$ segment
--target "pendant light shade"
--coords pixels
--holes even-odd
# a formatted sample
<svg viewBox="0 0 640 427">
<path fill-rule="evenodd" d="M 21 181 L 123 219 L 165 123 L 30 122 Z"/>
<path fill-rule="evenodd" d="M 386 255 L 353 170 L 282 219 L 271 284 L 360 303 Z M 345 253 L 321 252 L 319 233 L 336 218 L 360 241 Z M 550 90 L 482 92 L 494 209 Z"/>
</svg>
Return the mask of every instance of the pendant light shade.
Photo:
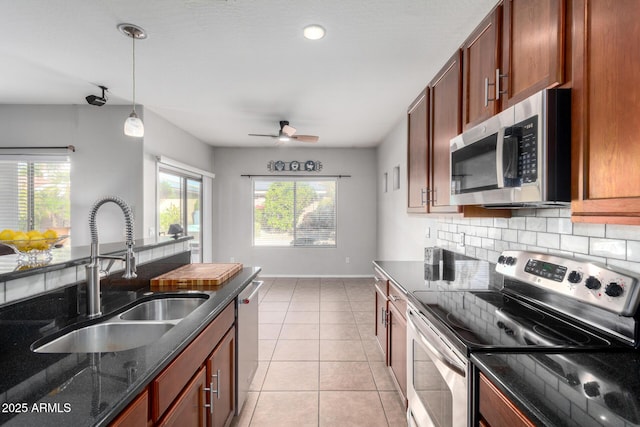
<svg viewBox="0 0 640 427">
<path fill-rule="evenodd" d="M 124 126 L 124 131 L 125 135 L 136 137 L 144 137 L 144 125 L 141 119 L 139 118 L 134 110 L 125 121 Z"/>
<path fill-rule="evenodd" d="M 125 120 L 124 127 L 124 133 L 129 136 L 136 137 L 144 137 L 144 125 L 142 121 L 138 116 L 135 110 L 135 63 L 135 39 L 144 39 L 147 37 L 146 33 L 142 28 L 132 24 L 121 24 L 117 27 L 122 33 L 132 39 L 132 93 L 133 91 L 132 100 L 132 111 L 128 118 Z"/>
</svg>

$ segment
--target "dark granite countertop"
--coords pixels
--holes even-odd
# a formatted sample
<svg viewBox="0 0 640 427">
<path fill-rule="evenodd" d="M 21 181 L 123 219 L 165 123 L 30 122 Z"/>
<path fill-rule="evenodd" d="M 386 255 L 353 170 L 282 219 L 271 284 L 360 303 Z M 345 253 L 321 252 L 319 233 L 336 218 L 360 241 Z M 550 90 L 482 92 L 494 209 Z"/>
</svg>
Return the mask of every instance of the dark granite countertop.
<svg viewBox="0 0 640 427">
<path fill-rule="evenodd" d="M 536 425 L 581 427 L 598 426 L 640 426 L 640 352 L 631 349 L 612 352 L 577 352 L 573 353 L 535 352 L 501 353 L 473 352 L 470 357 L 474 365 L 494 382 Z M 427 266 L 419 261 L 373 261 L 374 265 L 397 286 L 406 292 L 409 300 L 416 304 L 420 304 L 412 295 L 412 291 L 436 291 L 468 287 L 467 277 L 453 270 L 467 262 L 475 262 L 465 257 L 445 252 L 446 262 L 439 267 Z M 491 287 L 499 289 L 501 285 L 500 277 L 494 276 L 496 268 L 490 268 L 488 281 Z"/>
<path fill-rule="evenodd" d="M 473 364 L 482 372 L 537 425 L 581 427 L 602 426 L 640 426 L 640 353 L 630 351 L 617 353 L 570 353 L 556 354 L 552 353 L 536 354 L 474 353 L 471 357 Z"/>
<path fill-rule="evenodd" d="M 89 324 L 98 322 L 77 314 L 84 308 L 82 284 L 70 286 L 0 310 L 0 403 L 0 424 L 11 426 L 77 426 L 106 425 L 128 405 L 152 380 L 165 367 L 260 273 L 260 267 L 246 267 L 222 286 L 206 292 L 208 299 L 194 311 L 152 344 L 124 351 L 105 353 L 45 354 L 32 352 L 30 348 L 33 342 L 44 337 L 62 334 L 79 322 Z M 145 298 L 151 298 L 163 292 L 150 293 L 148 279 L 127 282 L 115 277 L 102 284 L 104 319 L 113 317 Z M 189 262 L 187 251 L 177 262 L 169 257 L 165 270 Z"/>
</svg>

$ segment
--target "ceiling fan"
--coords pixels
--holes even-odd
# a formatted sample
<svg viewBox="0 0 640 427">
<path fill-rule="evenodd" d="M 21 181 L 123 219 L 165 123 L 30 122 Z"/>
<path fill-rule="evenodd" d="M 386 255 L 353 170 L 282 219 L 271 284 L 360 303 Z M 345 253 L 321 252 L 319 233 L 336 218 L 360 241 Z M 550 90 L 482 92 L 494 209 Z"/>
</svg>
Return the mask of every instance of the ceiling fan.
<svg viewBox="0 0 640 427">
<path fill-rule="evenodd" d="M 280 126 L 280 129 L 277 135 L 267 134 L 248 134 L 251 136 L 262 136 L 266 137 L 277 138 L 281 142 L 286 142 L 291 140 L 295 140 L 303 142 L 316 143 L 319 139 L 319 137 L 314 135 L 295 135 L 296 129 L 289 125 L 289 122 L 284 120 L 279 122 Z"/>
</svg>

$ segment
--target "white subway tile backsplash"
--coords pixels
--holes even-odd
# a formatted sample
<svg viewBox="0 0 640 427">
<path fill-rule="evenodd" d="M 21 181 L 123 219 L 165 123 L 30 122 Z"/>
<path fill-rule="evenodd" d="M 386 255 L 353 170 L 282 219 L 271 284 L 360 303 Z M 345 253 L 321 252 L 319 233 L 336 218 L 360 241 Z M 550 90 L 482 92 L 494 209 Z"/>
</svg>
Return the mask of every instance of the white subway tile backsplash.
<svg viewBox="0 0 640 427">
<path fill-rule="evenodd" d="M 40 275 L 29 276 L 9 281 L 5 283 L 5 302 L 9 302 L 17 300 L 41 293 L 45 291 L 45 279 L 44 274 L 38 274 Z"/>
<path fill-rule="evenodd" d="M 573 223 L 573 234 L 594 237 L 605 237 L 605 224 L 577 223 Z"/>
<path fill-rule="evenodd" d="M 494 218 L 494 226 L 498 228 L 508 228 L 509 222 L 507 218 Z"/>
<path fill-rule="evenodd" d="M 518 231 L 518 242 L 523 244 L 530 245 L 535 245 L 536 243 L 536 234 L 538 233 L 531 231 Z"/>
<path fill-rule="evenodd" d="M 537 233 L 537 245 L 545 248 L 556 249 L 560 249 L 560 235 L 553 233 Z"/>
<path fill-rule="evenodd" d="M 624 240 L 605 239 L 597 238 L 590 238 L 590 246 L 589 253 L 593 255 L 609 258 L 626 259 L 626 241 Z"/>
<path fill-rule="evenodd" d="M 470 256 L 495 262 L 499 254 L 506 250 L 528 250 L 553 254 L 561 256 L 575 256 L 583 259 L 620 267 L 640 274 L 640 226 L 611 225 L 584 223 L 571 223 L 570 209 L 514 210 L 512 218 L 488 218 L 476 219 L 442 218 L 438 219 L 437 243 L 440 247 Z M 465 246 L 459 246 L 459 233 L 465 233 Z"/>
<path fill-rule="evenodd" d="M 77 273 L 76 271 L 76 267 L 71 267 L 60 270 L 58 270 L 45 273 L 44 277 L 45 283 L 45 289 L 49 290 L 61 287 L 66 285 L 72 283 L 76 282 Z"/>
<path fill-rule="evenodd" d="M 547 231 L 550 232 L 562 234 L 572 234 L 573 230 L 573 224 L 569 218 L 547 218 Z"/>
<path fill-rule="evenodd" d="M 522 230 L 526 229 L 526 218 L 524 217 L 513 217 L 509 219 L 509 228 L 511 229 Z"/>
<path fill-rule="evenodd" d="M 502 240 L 509 242 L 517 242 L 518 240 L 518 234 L 517 230 L 513 229 L 506 229 L 502 231 Z"/>
<path fill-rule="evenodd" d="M 547 230 L 547 222 L 546 218 L 532 217 L 527 217 L 525 227 L 526 225 L 526 230 L 542 232 L 546 232 Z"/>
<path fill-rule="evenodd" d="M 607 224 L 606 227 L 605 237 L 615 239 L 637 240 L 640 241 L 640 226 L 618 225 L 611 224 Z"/>
<path fill-rule="evenodd" d="M 565 235 L 561 235 L 560 248 L 565 251 L 572 252 L 576 252 L 585 254 L 589 253 L 589 238 L 583 236 Z"/>
<path fill-rule="evenodd" d="M 640 262 L 640 242 L 638 241 L 633 241 L 629 240 L 628 242 L 627 240 L 627 249 L 626 257 L 627 261 Z"/>
</svg>

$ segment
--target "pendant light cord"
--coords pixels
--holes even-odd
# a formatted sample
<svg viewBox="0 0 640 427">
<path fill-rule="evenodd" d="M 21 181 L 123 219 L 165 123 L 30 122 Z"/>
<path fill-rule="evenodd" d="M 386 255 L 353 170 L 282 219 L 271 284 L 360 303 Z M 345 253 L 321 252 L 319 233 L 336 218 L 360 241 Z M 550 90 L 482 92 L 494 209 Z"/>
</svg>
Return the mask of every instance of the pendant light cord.
<svg viewBox="0 0 640 427">
<path fill-rule="evenodd" d="M 132 48 L 133 56 L 132 60 L 133 88 L 133 110 L 135 114 L 135 106 L 136 102 L 135 101 L 136 89 L 135 68 L 135 41 L 136 37 L 135 32 L 131 32 L 132 42 Z"/>
</svg>

